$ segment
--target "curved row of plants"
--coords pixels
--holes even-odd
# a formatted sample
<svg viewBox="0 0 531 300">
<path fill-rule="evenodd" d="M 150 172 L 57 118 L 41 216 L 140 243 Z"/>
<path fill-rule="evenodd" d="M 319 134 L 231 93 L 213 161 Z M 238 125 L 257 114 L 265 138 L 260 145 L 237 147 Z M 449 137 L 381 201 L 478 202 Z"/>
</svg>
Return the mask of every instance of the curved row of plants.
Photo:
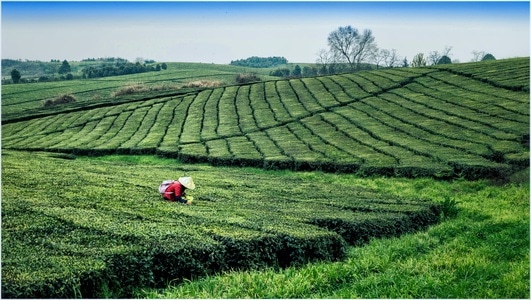
<svg viewBox="0 0 531 300">
<path fill-rule="evenodd" d="M 235 82 L 236 75 L 247 72 L 247 68 L 234 66 L 193 63 L 168 63 L 169 68 L 164 72 L 128 75 L 106 78 L 23 84 L 7 85 L 2 88 L 2 122 L 10 122 L 74 110 L 84 107 L 96 106 L 106 103 L 112 105 L 134 100 L 141 100 L 150 97 L 159 97 L 165 94 L 184 94 L 191 91 L 196 91 L 198 88 L 186 88 L 186 84 L 193 81 L 204 80 L 223 82 L 230 84 Z M 155 92 L 145 92 L 123 97 L 114 97 L 113 94 L 128 86 L 140 86 L 155 89 Z M 42 107 L 46 101 L 54 99 L 61 95 L 69 95 L 78 100 L 74 104 L 52 107 Z M 265 78 L 273 77 L 261 75 Z"/>
<path fill-rule="evenodd" d="M 449 71 L 459 75 L 473 78 L 479 81 L 485 82 L 496 87 L 500 87 L 506 89 L 518 91 L 525 91 L 529 92 L 529 65 L 530 63 L 529 58 L 515 58 L 511 59 L 508 59 L 496 61 L 485 61 L 484 65 L 472 63 L 470 64 L 450 64 L 437 66 L 439 69 Z M 489 65 L 489 72 L 485 72 L 486 65 Z"/>
<path fill-rule="evenodd" d="M 62 154 L 3 150 L 2 156 L 2 298 L 102 298 L 109 292 L 121 297 L 130 297 L 135 288 L 150 287 L 164 287 L 170 281 L 176 282 L 222 271 L 268 267 L 281 268 L 317 260 L 340 260 L 345 257 L 348 244 L 359 245 L 374 237 L 393 236 L 423 228 L 439 220 L 443 206 L 420 199 L 404 199 L 375 193 L 365 187 L 343 184 L 338 175 L 320 178 L 318 174 L 307 174 L 307 180 L 296 175 L 262 172 L 238 168 L 217 168 L 201 165 L 187 165 L 163 159 L 149 163 L 80 159 Z M 185 173 L 194 177 L 198 188 L 188 193 L 194 197 L 194 205 L 181 205 L 162 200 L 156 188 L 162 178 L 173 178 Z"/>
<path fill-rule="evenodd" d="M 229 86 L 205 90 L 183 96 L 165 97 L 55 115 L 3 125 L 3 146 L 10 149 L 55 151 L 94 155 L 114 153 L 157 154 L 193 162 L 209 162 L 216 165 L 231 165 L 357 173 L 364 175 L 429 176 L 441 178 L 463 177 L 472 179 L 485 177 L 500 178 L 529 165 L 529 93 L 502 88 L 468 77 L 429 68 L 412 69 L 408 68 L 355 73 L 311 78 L 271 81 L 239 86 Z M 496 64 L 476 64 L 486 72 Z M 518 60 L 512 63 L 514 69 L 520 65 Z"/>
</svg>

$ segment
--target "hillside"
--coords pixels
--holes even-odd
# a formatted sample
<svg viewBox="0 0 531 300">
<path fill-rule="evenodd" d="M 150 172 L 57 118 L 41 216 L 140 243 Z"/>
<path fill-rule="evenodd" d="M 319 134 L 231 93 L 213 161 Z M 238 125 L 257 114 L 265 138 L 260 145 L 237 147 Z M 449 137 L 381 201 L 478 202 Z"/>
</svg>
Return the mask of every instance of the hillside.
<svg viewBox="0 0 531 300">
<path fill-rule="evenodd" d="M 94 97 L 95 92 L 117 87 L 111 79 L 95 81 L 72 82 L 70 88 L 76 96 L 92 92 L 91 100 L 79 101 L 74 105 L 44 110 L 34 104 L 56 93 L 59 86 L 53 84 L 13 85 L 3 91 L 3 149 L 37 150 L 94 155 L 117 153 L 124 154 L 157 154 L 190 162 L 208 162 L 214 165 L 231 165 L 300 170 L 318 170 L 375 175 L 415 177 L 419 176 L 481 178 L 499 178 L 529 165 L 529 58 L 489 62 L 449 65 L 425 68 L 398 68 L 310 78 L 266 81 L 247 85 L 229 85 L 213 89 L 189 90 L 169 93 L 155 92 L 122 98 Z M 160 79 L 156 77 L 146 83 L 153 84 Z"/>
<path fill-rule="evenodd" d="M 2 298 L 133 298 L 137 293 L 195 281 L 207 275 L 249 271 L 254 284 L 264 273 L 289 270 L 279 284 L 298 278 L 312 291 L 306 294 L 252 294 L 231 280 L 245 298 L 362 298 L 384 296 L 392 298 L 529 298 L 529 201 L 528 168 L 510 176 L 510 185 L 488 180 L 437 180 L 441 178 L 501 178 L 529 166 L 529 59 L 516 59 L 484 63 L 452 65 L 417 69 L 393 69 L 300 79 L 274 80 L 238 85 L 228 82 L 243 69 L 226 66 L 178 64 L 181 72 L 160 72 L 156 78 L 145 74 L 87 81 L 10 85 L 2 89 Z M 161 180 L 192 175 L 198 188 L 186 194 L 195 197 L 192 206 L 162 200 L 157 188 Z M 227 81 L 224 86 L 213 88 L 181 88 L 181 84 L 198 78 Z M 112 96 L 116 91 L 130 86 L 135 79 L 145 88 L 176 82 L 178 88 L 136 90 L 121 96 Z M 65 94 L 77 99 L 72 103 L 42 107 L 44 100 Z M 340 268 L 349 272 L 303 271 L 314 262 L 328 262 L 331 269 Z M 226 298 L 227 294 L 210 296 L 198 291 L 168 298 Z M 351 287 L 366 281 L 370 290 L 352 292 Z M 291 172 L 271 169 L 321 170 L 326 172 Z M 273 284 L 268 277 L 262 289 L 269 293 Z M 434 178 L 389 178 L 393 176 Z"/>
<path fill-rule="evenodd" d="M 95 106 L 107 106 L 139 99 L 146 99 L 168 95 L 177 95 L 198 90 L 183 88 L 188 83 L 202 80 L 206 81 L 219 82 L 223 84 L 235 84 L 235 77 L 239 74 L 250 72 L 255 72 L 264 80 L 277 78 L 268 75 L 271 69 L 256 69 L 234 66 L 197 63 L 167 63 L 167 70 L 128 75 L 79 80 L 69 80 L 22 84 L 10 84 L 2 86 L 2 120 L 4 124 L 16 120 L 33 118 L 37 116 L 51 114 L 71 109 L 76 107 L 86 109 Z M 78 101 L 70 105 L 55 107 L 43 107 L 43 102 L 65 94 L 74 96 Z M 118 98 L 112 95 L 120 90 L 132 86 L 144 86 L 148 91 Z"/>
</svg>

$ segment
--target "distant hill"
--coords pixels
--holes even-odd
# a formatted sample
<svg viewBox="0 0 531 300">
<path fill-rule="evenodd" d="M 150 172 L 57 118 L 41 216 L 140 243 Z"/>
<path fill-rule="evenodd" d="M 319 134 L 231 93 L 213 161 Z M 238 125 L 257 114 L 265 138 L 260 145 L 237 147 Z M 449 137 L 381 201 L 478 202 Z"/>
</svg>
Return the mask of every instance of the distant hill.
<svg viewBox="0 0 531 300">
<path fill-rule="evenodd" d="M 23 82 L 51 81 L 60 80 L 64 80 L 65 74 L 59 74 L 59 70 L 64 60 L 52 60 L 48 62 L 38 61 L 6 59 L 2 59 L 2 82 L 6 80 L 10 83 L 11 76 L 10 74 L 13 69 L 17 69 L 21 74 Z M 89 70 L 96 70 L 103 69 L 110 66 L 123 69 L 125 65 L 130 68 L 136 64 L 121 58 L 108 57 L 110 58 L 87 59 L 80 61 L 67 61 L 72 70 L 68 73 L 77 78 L 88 77 Z M 148 61 L 141 64 L 143 66 L 154 70 L 157 63 L 153 61 Z M 99 76 L 92 77 L 103 77 L 103 72 L 110 73 L 106 76 L 113 75 L 109 70 L 101 70 Z M 129 73 L 136 73 L 130 70 Z M 113 73 L 118 73 L 115 69 Z M 122 72 L 124 75 L 128 72 Z"/>
</svg>

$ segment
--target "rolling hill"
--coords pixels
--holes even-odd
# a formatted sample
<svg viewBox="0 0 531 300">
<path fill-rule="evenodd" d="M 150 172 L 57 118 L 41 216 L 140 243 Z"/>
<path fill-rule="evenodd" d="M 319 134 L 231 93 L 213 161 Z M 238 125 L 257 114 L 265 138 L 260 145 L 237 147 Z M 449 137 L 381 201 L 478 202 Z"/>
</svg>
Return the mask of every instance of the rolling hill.
<svg viewBox="0 0 531 300">
<path fill-rule="evenodd" d="M 175 157 L 187 162 L 208 162 L 214 165 L 235 165 L 277 169 L 310 170 L 407 177 L 431 176 L 438 178 L 500 178 L 529 165 L 529 58 L 519 58 L 487 62 L 437 66 L 425 68 L 401 68 L 284 80 L 268 80 L 256 83 L 205 89 L 189 89 L 166 92 L 154 91 L 122 97 L 94 96 L 95 92 L 118 87 L 114 79 L 68 82 L 66 87 L 57 83 L 43 84 L 12 85 L 3 90 L 3 109 L 2 144 L 5 149 L 61 152 L 85 155 L 117 154 L 156 154 L 168 157 Z M 46 110 L 35 104 L 65 89 L 81 98 L 88 92 L 87 100 Z M 202 66 L 203 77 L 224 75 L 219 70 Z M 172 80 L 171 76 L 162 72 L 146 83 Z M 146 78 L 144 74 L 127 78 Z"/>
<path fill-rule="evenodd" d="M 215 88 L 148 89 L 118 97 L 111 94 L 137 80 L 147 87 L 198 79 L 230 81 L 241 70 L 225 66 L 187 65 L 180 64 L 180 72 L 145 74 L 93 80 L 7 85 L 2 90 L 2 298 L 131 298 L 136 290 L 161 287 L 231 270 L 280 269 L 316 261 L 359 261 L 351 258 L 351 245 L 360 246 L 381 237 L 394 237 L 424 229 L 441 221 L 447 224 L 423 235 L 432 242 L 411 241 L 391 247 L 409 252 L 403 259 L 414 268 L 409 276 L 396 271 L 394 259 L 386 258 L 394 275 L 421 280 L 418 265 L 428 265 L 452 275 L 450 281 L 441 274 L 434 278 L 442 285 L 467 283 L 463 296 L 506 296 L 505 290 L 515 290 L 512 295 L 528 295 L 529 188 L 511 183 L 500 189 L 497 182 L 456 180 L 442 181 L 435 178 L 500 178 L 529 166 L 529 59 L 520 59 L 421 68 L 394 69 L 285 80 L 269 80 L 241 85 L 229 84 Z M 161 180 L 183 175 L 195 177 L 194 205 L 182 205 L 161 200 L 157 187 Z M 44 100 L 67 94 L 78 100 L 72 103 L 43 107 Z M 353 174 L 335 174 L 320 172 L 287 172 L 221 166 L 254 166 L 266 169 L 316 170 Z M 429 297 L 447 297 L 456 294 L 424 284 L 420 290 L 430 291 Z M 470 292 L 468 286 L 490 286 L 486 293 Z M 472 250 L 479 263 L 461 255 Z M 390 178 L 381 176 L 434 177 L 432 178 Z M 380 272 L 379 267 L 366 269 L 371 275 Z M 174 159 L 132 154 L 156 154 Z M 354 279 L 340 277 L 349 286 Z M 512 267 L 524 270 L 513 275 Z M 479 278 L 468 280 L 475 271 Z M 485 272 L 483 265 L 495 266 Z M 464 261 L 455 267 L 455 259 Z M 89 155 L 120 154 L 98 157 Z"/>
</svg>

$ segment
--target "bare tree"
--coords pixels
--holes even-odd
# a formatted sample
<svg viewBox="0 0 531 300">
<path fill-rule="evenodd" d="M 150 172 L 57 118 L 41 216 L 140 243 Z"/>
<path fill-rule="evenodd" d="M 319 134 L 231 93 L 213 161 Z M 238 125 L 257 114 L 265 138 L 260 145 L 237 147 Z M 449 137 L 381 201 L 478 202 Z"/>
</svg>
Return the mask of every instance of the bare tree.
<svg viewBox="0 0 531 300">
<path fill-rule="evenodd" d="M 396 49 L 392 49 L 391 51 L 387 51 L 388 53 L 384 59 L 385 64 L 387 68 L 391 68 L 397 66 L 397 65 L 399 62 L 399 58 L 398 58 Z"/>
<path fill-rule="evenodd" d="M 485 56 L 486 52 L 484 51 L 480 51 L 474 50 L 475 51 L 472 51 L 473 58 L 472 56 L 471 62 L 477 62 L 481 61 L 481 59 Z"/>
<path fill-rule="evenodd" d="M 325 49 L 320 49 L 317 53 L 317 57 L 316 62 L 317 64 L 322 66 L 326 68 L 332 61 L 333 59 L 333 57 L 331 53 Z"/>
<path fill-rule="evenodd" d="M 378 69 L 381 63 L 385 61 L 385 59 L 388 54 L 389 50 L 383 49 L 376 49 L 378 50 L 374 51 L 372 57 L 371 55 L 372 61 L 372 62 L 376 64 L 376 68 Z"/>
<path fill-rule="evenodd" d="M 367 29 L 360 35 L 357 29 L 350 26 L 340 27 L 328 35 L 328 44 L 330 48 L 330 51 L 339 62 L 344 62 L 348 63 L 351 69 L 359 67 L 361 62 L 366 61 L 376 49 L 375 37 L 372 35 L 372 31 Z"/>
<path fill-rule="evenodd" d="M 430 65 L 434 65 L 438 62 L 442 55 L 437 51 L 431 51 L 428 55 L 427 59 L 427 63 Z"/>
<path fill-rule="evenodd" d="M 391 68 L 399 65 L 399 58 L 398 58 L 396 49 L 389 50 L 387 49 L 376 49 L 373 53 L 371 57 L 372 58 L 372 62 L 376 64 L 378 70 L 380 64 L 388 68 Z"/>
<path fill-rule="evenodd" d="M 450 51 L 451 51 L 453 47 L 449 46 L 446 46 L 442 52 L 442 53 L 437 52 L 439 51 L 433 51 L 428 54 L 427 63 L 429 63 L 429 65 L 434 65 L 438 64 L 438 63 L 442 57 L 446 56 L 446 57 L 450 58 Z"/>
<path fill-rule="evenodd" d="M 355 43 L 352 54 L 352 56 L 356 63 L 356 67 L 359 68 L 360 64 L 368 59 L 371 55 L 377 49 L 374 36 L 372 35 L 372 31 L 368 29 L 365 29 L 362 35 L 357 39 L 357 43 Z"/>
<path fill-rule="evenodd" d="M 338 56 L 338 58 L 343 59 L 350 65 L 352 66 L 354 62 L 351 58 L 351 54 L 353 50 L 354 44 L 358 36 L 358 30 L 350 26 L 340 27 L 336 30 L 330 33 L 328 37 L 328 43 L 331 52 Z"/>
<path fill-rule="evenodd" d="M 336 68 L 337 63 L 338 59 L 335 57 L 334 53 L 325 49 L 320 49 L 317 53 L 318 58 L 316 59 L 316 63 L 320 66 L 319 71 L 320 74 L 327 74 L 332 72 L 333 73 Z"/>
<path fill-rule="evenodd" d="M 442 56 L 446 56 L 450 57 L 451 55 L 450 53 L 453 47 L 451 46 L 445 46 L 445 48 L 442 53 Z"/>
</svg>

